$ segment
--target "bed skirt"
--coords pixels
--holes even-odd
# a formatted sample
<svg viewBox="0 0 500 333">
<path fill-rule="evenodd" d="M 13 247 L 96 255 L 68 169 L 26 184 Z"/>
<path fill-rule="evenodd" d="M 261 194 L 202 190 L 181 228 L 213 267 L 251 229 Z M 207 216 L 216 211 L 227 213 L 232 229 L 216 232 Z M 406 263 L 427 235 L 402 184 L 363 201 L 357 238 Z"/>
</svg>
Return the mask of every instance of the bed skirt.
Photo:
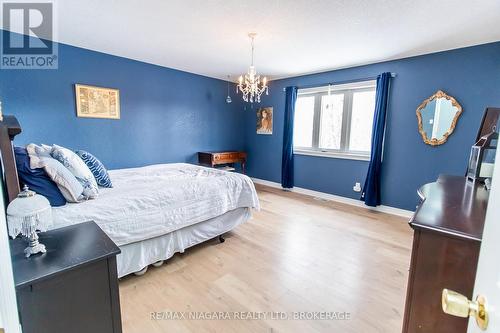
<svg viewBox="0 0 500 333">
<path fill-rule="evenodd" d="M 222 215 L 169 233 L 165 235 L 133 243 L 120 246 L 122 252 L 117 257 L 118 278 L 141 270 L 145 267 L 160 260 L 167 260 L 178 252 L 182 253 L 185 249 L 211 239 L 229 231 L 248 220 L 251 216 L 251 208 L 238 208 Z"/>
</svg>

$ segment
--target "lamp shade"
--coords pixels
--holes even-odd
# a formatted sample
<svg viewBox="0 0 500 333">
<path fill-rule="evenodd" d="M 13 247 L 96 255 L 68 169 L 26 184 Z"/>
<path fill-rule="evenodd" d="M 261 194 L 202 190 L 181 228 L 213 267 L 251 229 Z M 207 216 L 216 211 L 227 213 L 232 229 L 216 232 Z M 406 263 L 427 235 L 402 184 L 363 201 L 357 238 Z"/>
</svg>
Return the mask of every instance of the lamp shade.
<svg viewBox="0 0 500 333">
<path fill-rule="evenodd" d="M 52 211 L 49 201 L 44 196 L 36 194 L 34 191 L 29 190 L 27 186 L 25 186 L 22 192 L 19 193 L 17 198 L 10 203 L 7 208 L 7 219 L 9 236 L 13 238 L 20 234 L 27 237 L 28 237 L 37 231 L 35 230 L 46 231 L 48 227 L 52 224 Z"/>
</svg>

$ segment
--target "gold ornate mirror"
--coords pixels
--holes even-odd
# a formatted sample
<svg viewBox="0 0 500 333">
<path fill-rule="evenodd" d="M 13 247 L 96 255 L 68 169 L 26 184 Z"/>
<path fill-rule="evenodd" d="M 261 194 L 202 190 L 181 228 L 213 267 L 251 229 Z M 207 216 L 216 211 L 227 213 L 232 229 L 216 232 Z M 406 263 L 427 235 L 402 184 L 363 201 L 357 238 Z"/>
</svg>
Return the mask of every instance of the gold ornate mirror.
<svg viewBox="0 0 500 333">
<path fill-rule="evenodd" d="M 453 132 L 460 116 L 462 112 L 462 106 L 452 97 L 440 90 L 439 89 L 436 93 L 427 99 L 417 108 L 416 113 L 418 121 L 418 125 L 419 131 L 425 143 L 434 146 L 440 145 L 446 142 L 448 138 Z"/>
</svg>

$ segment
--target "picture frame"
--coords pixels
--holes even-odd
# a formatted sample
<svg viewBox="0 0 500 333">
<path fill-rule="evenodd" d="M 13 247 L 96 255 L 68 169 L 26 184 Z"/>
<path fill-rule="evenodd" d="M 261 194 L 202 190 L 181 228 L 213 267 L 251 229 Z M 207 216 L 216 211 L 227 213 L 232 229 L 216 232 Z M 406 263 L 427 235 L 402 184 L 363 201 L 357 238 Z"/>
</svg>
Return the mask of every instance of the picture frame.
<svg viewBox="0 0 500 333">
<path fill-rule="evenodd" d="M 257 110 L 256 115 L 257 116 L 256 131 L 257 134 L 268 135 L 272 135 L 273 133 L 273 107 L 262 107 Z"/>
<path fill-rule="evenodd" d="M 113 119 L 120 119 L 120 94 L 118 89 L 109 88 L 86 85 L 79 84 L 75 84 L 75 95 L 76 101 L 77 117 L 90 118 Z"/>
</svg>

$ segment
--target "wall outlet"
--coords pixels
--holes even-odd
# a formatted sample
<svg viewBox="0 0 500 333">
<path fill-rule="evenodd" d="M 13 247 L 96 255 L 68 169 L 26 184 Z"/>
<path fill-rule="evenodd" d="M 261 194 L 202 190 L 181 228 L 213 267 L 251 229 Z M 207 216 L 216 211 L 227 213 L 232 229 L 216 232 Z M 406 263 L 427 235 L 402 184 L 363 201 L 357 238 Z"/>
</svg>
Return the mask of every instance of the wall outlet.
<svg viewBox="0 0 500 333">
<path fill-rule="evenodd" d="M 354 186 L 353 187 L 353 191 L 356 192 L 361 192 L 361 186 L 359 182 L 356 182 Z"/>
</svg>

